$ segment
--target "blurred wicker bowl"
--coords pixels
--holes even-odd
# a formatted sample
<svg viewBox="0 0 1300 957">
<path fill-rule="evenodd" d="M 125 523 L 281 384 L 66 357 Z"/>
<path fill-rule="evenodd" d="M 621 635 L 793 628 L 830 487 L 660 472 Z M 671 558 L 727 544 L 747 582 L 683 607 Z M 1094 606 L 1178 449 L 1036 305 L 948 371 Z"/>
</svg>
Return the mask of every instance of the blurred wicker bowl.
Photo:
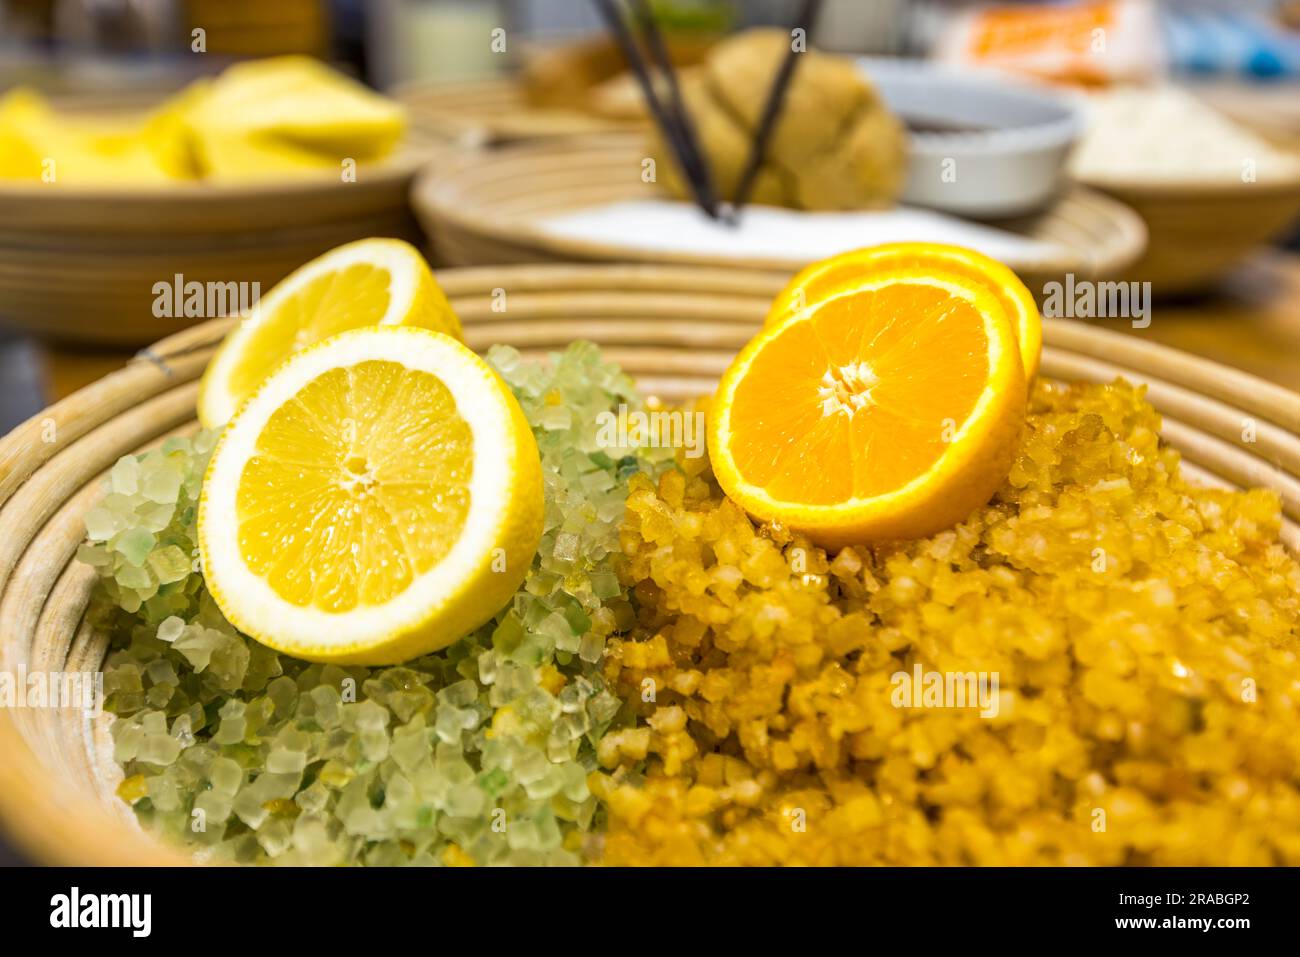
<svg viewBox="0 0 1300 957">
<path fill-rule="evenodd" d="M 1154 183 L 1119 179 L 1086 179 L 1084 185 L 1104 192 L 1131 207 L 1144 220 L 1149 238 L 1144 254 L 1125 271 L 1125 279 L 1151 282 L 1154 295 L 1194 293 L 1212 287 L 1253 249 L 1281 236 L 1300 219 L 1300 170 L 1293 176 L 1265 183 L 1181 182 Z"/>
<path fill-rule="evenodd" d="M 95 574 L 72 557 L 84 534 L 84 515 L 101 495 L 100 480 L 118 457 L 153 445 L 169 434 L 193 430 L 197 377 L 231 323 L 222 319 L 194 327 L 157 344 L 150 354 L 51 407 L 0 440 L 0 670 L 86 671 L 100 668 L 107 640 L 85 616 Z M 439 277 L 464 321 L 467 341 L 478 350 L 501 341 L 538 356 L 580 337 L 594 340 L 636 377 L 644 390 L 674 400 L 708 392 L 737 349 L 756 331 L 785 276 L 748 271 L 656 266 L 551 265 L 445 271 Z M 1149 397 L 1165 416 L 1163 437 L 1183 452 L 1188 472 L 1204 481 L 1225 486 L 1267 485 L 1282 493 L 1287 517 L 1283 538 L 1294 552 L 1300 543 L 1300 395 L 1211 362 L 1077 322 L 1047 321 L 1043 375 L 1070 380 L 1108 381 L 1117 375 L 1149 385 Z M 13 841 L 42 863 L 91 865 L 181 863 L 185 855 L 160 845 L 138 828 L 129 809 L 113 793 L 119 776 L 106 735 L 110 716 L 48 709 L 3 709 L 0 717 L 0 818 Z M 1257 420 L 1256 443 L 1241 444 L 1242 420 Z M 509 311 L 494 309 L 499 289 L 508 291 Z"/>
<path fill-rule="evenodd" d="M 466 145 L 481 146 L 622 130 L 644 125 L 650 121 L 639 86 L 633 80 L 622 52 L 611 38 L 598 34 L 584 40 L 523 43 L 520 49 L 521 68 L 517 74 L 462 81 L 415 80 L 395 86 L 389 93 L 405 104 L 416 128 L 429 135 Z M 681 67 L 700 62 L 714 41 L 709 36 L 668 33 L 665 37 L 673 61 Z"/>
<path fill-rule="evenodd" d="M 356 182 L 344 182 L 339 174 L 237 185 L 189 183 L 143 188 L 75 188 L 23 182 L 0 182 L 0 323 L 45 339 L 103 345 L 141 346 L 194 323 L 194 317 L 155 318 L 153 286 L 181 275 L 186 282 L 258 282 L 265 291 L 295 267 L 337 245 L 366 236 L 390 236 L 419 240 L 420 231 L 407 202 L 413 177 L 433 155 L 429 144 L 410 138 L 396 154 L 379 163 L 358 166 Z"/>
<path fill-rule="evenodd" d="M 406 106 L 412 123 L 422 134 L 466 146 L 500 145 L 513 142 L 626 130 L 630 121 L 598 115 L 573 105 L 541 105 L 531 102 L 523 84 L 515 78 L 500 77 L 481 80 L 449 82 L 414 81 L 394 87 L 390 94 Z M 632 126 L 641 121 L 634 118 Z"/>
<path fill-rule="evenodd" d="M 441 261 L 454 265 L 576 261 L 630 261 L 686 264 L 792 273 L 809 262 L 808 256 L 769 258 L 715 255 L 559 236 L 543 228 L 546 217 L 620 201 L 661 199 L 668 195 L 655 183 L 644 183 L 641 176 L 645 147 L 642 135 L 625 134 L 516 145 L 489 152 L 469 152 L 440 165 L 436 175 L 418 178 L 411 201 Z M 1113 275 L 1138 258 L 1146 240 L 1141 220 L 1122 204 L 1094 192 L 1077 188 L 1039 214 L 998 222 L 999 228 L 1053 245 L 1048 253 L 1005 260 L 1033 290 L 1068 273 L 1087 278 Z"/>
</svg>

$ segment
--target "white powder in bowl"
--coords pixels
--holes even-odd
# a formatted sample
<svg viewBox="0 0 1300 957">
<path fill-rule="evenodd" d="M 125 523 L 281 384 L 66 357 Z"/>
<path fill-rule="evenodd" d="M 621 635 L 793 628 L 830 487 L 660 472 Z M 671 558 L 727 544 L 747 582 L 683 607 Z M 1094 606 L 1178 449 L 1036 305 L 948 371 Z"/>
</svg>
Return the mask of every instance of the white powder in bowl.
<svg viewBox="0 0 1300 957">
<path fill-rule="evenodd" d="M 1071 160 L 1071 173 L 1082 182 L 1136 180 L 1162 184 L 1201 183 L 1277 182 L 1300 177 L 1300 156 L 1279 150 L 1183 90 L 1170 86 L 1149 89 L 1128 87 L 1086 97 L 1087 129 Z"/>
<path fill-rule="evenodd" d="M 931 211 L 905 207 L 881 211 L 807 212 L 767 206 L 746 206 L 735 226 L 712 220 L 694 205 L 684 202 L 652 200 L 613 202 L 543 219 L 533 225 L 551 237 L 604 244 L 631 252 L 659 252 L 784 263 L 792 268 L 854 249 L 885 243 L 909 241 L 946 243 L 972 248 L 998 260 L 1020 264 L 1074 258 L 1072 253 L 1058 244 L 1032 239 L 1009 231 Z"/>
</svg>

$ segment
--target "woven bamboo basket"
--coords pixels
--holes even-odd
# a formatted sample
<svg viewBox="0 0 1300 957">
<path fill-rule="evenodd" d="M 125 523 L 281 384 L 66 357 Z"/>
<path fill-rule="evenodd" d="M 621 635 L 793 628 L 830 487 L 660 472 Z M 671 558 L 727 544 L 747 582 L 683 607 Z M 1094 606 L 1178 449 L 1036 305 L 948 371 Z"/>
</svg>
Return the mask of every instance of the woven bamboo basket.
<svg viewBox="0 0 1300 957">
<path fill-rule="evenodd" d="M 581 109 L 556 106 L 539 106 L 531 103 L 524 85 L 513 76 L 487 79 L 451 82 L 414 81 L 394 87 L 390 93 L 406 106 L 412 123 L 424 134 L 468 146 L 493 146 L 525 141 L 625 130 L 636 123 L 602 116 Z"/>
<path fill-rule="evenodd" d="M 84 534 L 84 515 L 101 495 L 101 478 L 120 456 L 150 447 L 168 435 L 193 429 L 198 376 L 231 322 L 218 320 L 188 329 L 155 345 L 147 355 L 51 407 L 0 440 L 0 670 L 95 671 L 105 655 L 106 637 L 84 619 L 95 573 L 72 557 Z M 707 393 L 738 348 L 754 334 L 786 276 L 742 271 L 646 265 L 542 265 L 448 270 L 439 277 L 464 322 L 467 342 L 480 351 L 497 342 L 513 344 L 529 355 L 542 355 L 578 338 L 595 340 L 636 378 L 643 390 L 673 401 Z M 1213 362 L 1081 323 L 1051 320 L 1045 324 L 1044 376 L 1068 380 L 1108 381 L 1119 375 L 1148 386 L 1150 399 L 1164 415 L 1164 438 L 1184 454 L 1186 470 L 1199 481 L 1226 487 L 1266 485 L 1279 490 L 1285 504 L 1284 542 L 1295 552 L 1300 547 L 1300 395 Z M 107 717 L 48 709 L 0 710 L 0 815 L 13 840 L 42 862 L 65 864 L 148 864 L 181 862 L 183 856 L 145 835 L 113 791 L 117 777 L 107 742 Z M 1256 422 L 1256 442 L 1241 442 L 1245 422 Z M 505 290 L 507 309 L 499 311 L 499 290 Z"/>
<path fill-rule="evenodd" d="M 517 145 L 486 153 L 471 152 L 418 179 L 411 201 L 442 262 L 454 265 L 589 261 L 653 262 L 792 272 L 807 265 L 807 257 L 769 258 L 712 255 L 558 236 L 544 229 L 545 218 L 612 202 L 661 199 L 667 195 L 658 184 L 644 182 L 641 175 L 646 146 L 642 134 L 621 134 Z M 1075 189 L 1041 214 L 998 223 L 1005 230 L 1053 245 L 1041 255 L 1005 260 L 1033 290 L 1070 272 L 1083 279 L 1113 275 L 1135 260 L 1145 247 L 1146 235 L 1141 220 L 1121 203 L 1085 189 Z"/>
</svg>

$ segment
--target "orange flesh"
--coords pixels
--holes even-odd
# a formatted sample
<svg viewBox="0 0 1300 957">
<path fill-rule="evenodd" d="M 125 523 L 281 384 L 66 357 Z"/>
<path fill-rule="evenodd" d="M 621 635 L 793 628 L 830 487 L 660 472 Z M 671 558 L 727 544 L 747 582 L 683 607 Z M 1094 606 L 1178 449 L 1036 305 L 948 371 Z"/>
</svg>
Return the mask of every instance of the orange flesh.
<svg viewBox="0 0 1300 957">
<path fill-rule="evenodd" d="M 827 301 L 808 319 L 787 324 L 765 344 L 736 388 L 730 414 L 731 452 L 738 471 L 747 483 L 764 489 L 776 500 L 828 506 L 897 490 L 924 473 L 939 459 L 956 429 L 969 418 L 989 379 L 989 350 L 983 315 L 969 302 L 932 285 L 899 283 L 875 290 L 856 292 Z"/>
<path fill-rule="evenodd" d="M 839 263 L 815 275 L 802 289 L 802 302 L 795 300 L 787 312 L 793 312 L 806 303 L 813 303 L 833 294 L 845 283 L 862 277 L 865 270 L 879 271 L 918 268 L 935 268 L 954 273 L 987 285 L 1012 320 L 1013 327 L 1019 334 L 1021 305 L 1019 300 L 996 283 L 990 282 L 988 275 L 966 257 L 930 250 L 923 252 L 900 250 L 895 252 L 870 254 L 861 256 L 844 255 Z"/>
</svg>

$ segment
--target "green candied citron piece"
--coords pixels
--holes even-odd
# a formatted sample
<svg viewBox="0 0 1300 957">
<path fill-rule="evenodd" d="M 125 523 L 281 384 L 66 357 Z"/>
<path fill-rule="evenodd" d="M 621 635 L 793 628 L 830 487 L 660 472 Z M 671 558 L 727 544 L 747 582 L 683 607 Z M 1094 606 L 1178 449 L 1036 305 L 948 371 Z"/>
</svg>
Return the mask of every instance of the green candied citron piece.
<svg viewBox="0 0 1300 957">
<path fill-rule="evenodd" d="M 116 581 L 121 588 L 136 591 L 148 589 L 153 583 L 149 571 L 141 565 L 125 564 L 115 570 Z"/>
<path fill-rule="evenodd" d="M 193 808 L 204 813 L 204 826 L 226 822 L 232 812 L 232 799 L 213 790 L 199 792 L 193 803 Z"/>
<path fill-rule="evenodd" d="M 565 606 L 563 615 L 569 626 L 572 633 L 581 635 L 590 629 L 592 625 L 592 620 L 577 601 L 571 601 Z"/>
<path fill-rule="evenodd" d="M 307 754 L 276 745 L 269 750 L 266 761 L 266 767 L 269 772 L 276 773 L 291 773 L 304 771 L 307 763 Z"/>
<path fill-rule="evenodd" d="M 188 554 L 175 545 L 169 545 L 147 554 L 148 566 L 161 584 L 170 584 L 184 580 L 191 574 L 192 561 Z"/>
<path fill-rule="evenodd" d="M 213 637 L 213 645 L 208 664 L 208 673 L 223 690 L 233 691 L 239 688 L 243 682 L 250 660 L 251 655 L 246 641 L 238 636 L 225 634 L 211 629 L 207 633 Z"/>
<path fill-rule="evenodd" d="M 345 722 L 350 719 L 357 729 L 364 731 L 384 731 L 389 723 L 390 716 L 387 710 L 373 701 L 368 700 L 345 706 Z"/>
<path fill-rule="evenodd" d="M 158 658 L 148 664 L 143 672 L 154 686 L 161 684 L 176 685 L 180 681 L 174 664 L 166 658 Z"/>
<path fill-rule="evenodd" d="M 211 763 L 208 769 L 208 780 L 213 792 L 224 797 L 231 798 L 237 793 L 244 780 L 244 769 L 236 762 L 226 757 L 217 757 Z"/>
<path fill-rule="evenodd" d="M 593 594 L 598 599 L 606 599 L 618 597 L 622 592 L 622 587 L 618 580 L 617 574 L 612 571 L 601 571 L 592 573 L 589 578 Z"/>
<path fill-rule="evenodd" d="M 308 696 L 315 707 L 314 717 L 317 724 L 324 729 L 331 729 L 340 723 L 342 715 L 342 702 L 339 692 L 332 687 L 325 685 L 318 685 L 310 690 Z"/>
<path fill-rule="evenodd" d="M 299 791 L 294 798 L 294 802 L 300 810 L 309 814 L 319 814 L 327 809 L 332 796 L 330 790 L 321 782 L 317 780 L 307 787 Z"/>
<path fill-rule="evenodd" d="M 511 612 L 501 619 L 491 635 L 492 646 L 508 654 L 515 649 L 525 636 L 525 631 L 523 625 L 518 616 Z"/>
<path fill-rule="evenodd" d="M 390 747 L 390 754 L 400 769 L 408 774 L 414 772 L 432 756 L 432 746 L 429 732 L 421 715 L 412 720 L 409 724 L 396 730 L 393 735 Z"/>
<path fill-rule="evenodd" d="M 477 783 L 484 793 L 493 798 L 499 797 L 510 787 L 511 779 L 508 773 L 500 767 L 495 767 L 480 774 L 477 779 Z"/>
<path fill-rule="evenodd" d="M 123 527 L 120 518 L 103 506 L 96 506 L 87 512 L 85 520 L 88 536 L 92 541 L 101 542 L 109 541 Z"/>
<path fill-rule="evenodd" d="M 466 679 L 452 684 L 438 692 L 436 696 L 439 703 L 456 707 L 465 707 L 477 701 L 479 692 L 478 686 L 474 681 Z"/>
<path fill-rule="evenodd" d="M 157 533 L 165 530 L 171 525 L 175 511 L 175 505 L 170 503 L 144 503 L 136 507 L 136 514 L 142 526 L 152 532 Z M 191 564 L 191 561 L 187 561 L 187 565 Z"/>
<path fill-rule="evenodd" d="M 318 779 L 321 783 L 335 790 L 341 789 L 349 784 L 356 776 L 356 770 L 332 759 L 325 762 L 319 771 Z"/>
<path fill-rule="evenodd" d="M 221 637 L 219 632 L 195 624 L 186 627 L 180 635 L 172 641 L 171 647 L 182 655 L 184 659 L 196 673 L 206 669 Z"/>
<path fill-rule="evenodd" d="M 143 475 L 140 485 L 140 492 L 149 502 L 160 504 L 172 504 L 178 501 L 186 470 L 178 456 L 166 456 L 163 466 L 148 469 Z"/>
<path fill-rule="evenodd" d="M 110 471 L 109 478 L 109 487 L 113 493 L 129 496 L 135 495 L 138 489 L 139 475 L 140 471 L 138 459 L 132 456 L 127 456 L 119 460 Z"/>
<path fill-rule="evenodd" d="M 162 766 L 172 765 L 180 755 L 182 747 L 177 739 L 166 733 L 150 733 L 146 731 L 137 755 L 137 760 L 151 764 Z"/>
<path fill-rule="evenodd" d="M 286 718 L 292 715 L 297 702 L 298 694 L 297 686 L 293 679 L 282 675 L 269 682 L 266 686 L 266 692 L 275 707 L 277 717 Z"/>
</svg>

